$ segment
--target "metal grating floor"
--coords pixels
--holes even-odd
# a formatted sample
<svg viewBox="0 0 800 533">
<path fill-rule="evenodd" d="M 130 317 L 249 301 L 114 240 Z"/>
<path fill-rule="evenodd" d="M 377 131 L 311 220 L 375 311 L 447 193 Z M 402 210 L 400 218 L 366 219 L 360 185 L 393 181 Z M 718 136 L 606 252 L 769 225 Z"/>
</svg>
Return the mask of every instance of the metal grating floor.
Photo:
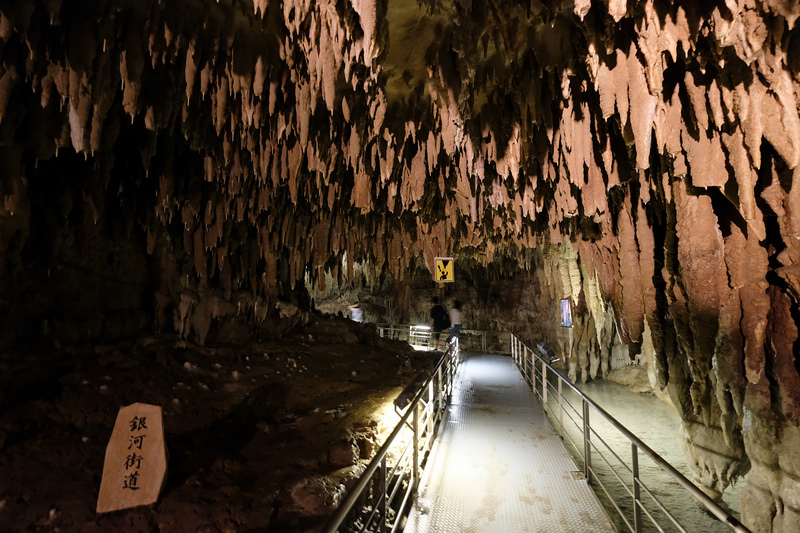
<svg viewBox="0 0 800 533">
<path fill-rule="evenodd" d="M 605 512 L 585 480 L 577 472 L 577 467 L 509 356 L 471 355 L 462 363 L 453 393 L 453 399 L 422 478 L 418 497 L 410 512 L 405 529 L 407 533 L 562 532 L 610 532 L 614 530 Z"/>
</svg>

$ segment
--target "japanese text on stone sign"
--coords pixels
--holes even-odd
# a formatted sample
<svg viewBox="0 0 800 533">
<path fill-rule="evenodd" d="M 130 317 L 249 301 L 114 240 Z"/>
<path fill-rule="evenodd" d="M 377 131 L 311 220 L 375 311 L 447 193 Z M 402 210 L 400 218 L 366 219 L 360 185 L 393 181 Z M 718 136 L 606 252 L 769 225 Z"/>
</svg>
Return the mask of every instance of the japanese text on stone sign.
<svg viewBox="0 0 800 533">
<path fill-rule="evenodd" d="M 123 489 L 135 490 L 139 490 L 139 471 L 144 460 L 143 449 L 145 439 L 147 435 L 141 432 L 147 429 L 146 421 L 146 417 L 134 416 L 129 423 L 130 427 L 130 432 L 128 449 L 130 452 L 127 456 L 125 462 L 125 470 L 127 474 L 123 478 Z"/>
</svg>

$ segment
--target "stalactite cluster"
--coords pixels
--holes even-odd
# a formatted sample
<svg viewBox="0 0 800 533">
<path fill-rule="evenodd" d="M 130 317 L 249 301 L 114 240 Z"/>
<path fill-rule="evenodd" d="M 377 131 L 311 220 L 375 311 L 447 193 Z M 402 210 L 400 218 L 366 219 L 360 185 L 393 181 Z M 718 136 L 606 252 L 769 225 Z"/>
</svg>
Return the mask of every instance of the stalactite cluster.
<svg viewBox="0 0 800 533">
<path fill-rule="evenodd" d="M 45 272 L 42 258 L 85 249 L 93 239 L 130 242 L 151 279 L 136 300 L 151 303 L 156 324 L 203 341 L 213 319 L 246 311 L 258 320 L 273 307 L 279 292 L 307 280 L 310 285 L 354 282 L 354 271 L 391 276 L 400 308 L 409 308 L 406 277 L 419 257 L 432 269 L 435 255 L 451 255 L 509 277 L 528 270 L 537 273 L 544 308 L 570 296 L 580 314 L 569 336 L 538 328 L 566 352 L 576 375 L 601 375 L 614 366 L 644 361 L 654 386 L 667 389 L 683 417 L 699 480 L 715 495 L 752 463 L 746 519 L 764 530 L 787 531 L 800 526 L 800 511 L 779 503 L 799 494 L 797 469 L 783 459 L 783 448 L 800 439 L 800 373 L 797 368 L 800 279 L 800 36 L 797 0 L 511 2 L 482 0 L 400 2 L 381 0 L 207 0 L 21 1 L 0 5 L 0 296 L 11 305 L 25 306 L 32 274 Z"/>
</svg>

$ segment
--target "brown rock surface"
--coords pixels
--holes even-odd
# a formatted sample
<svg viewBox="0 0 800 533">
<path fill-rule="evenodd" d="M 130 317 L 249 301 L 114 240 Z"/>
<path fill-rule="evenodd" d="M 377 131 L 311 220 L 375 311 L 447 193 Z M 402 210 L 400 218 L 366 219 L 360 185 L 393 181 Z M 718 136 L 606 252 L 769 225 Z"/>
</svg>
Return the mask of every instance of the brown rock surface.
<svg viewBox="0 0 800 533">
<path fill-rule="evenodd" d="M 138 342 L 57 349 L 50 347 L 4 352 L 0 358 L 3 399 L 0 423 L 0 477 L 2 481 L 2 529 L 12 531 L 35 529 L 67 531 L 151 531 L 155 523 L 160 531 L 244 530 L 301 531 L 320 526 L 330 512 L 332 504 L 353 481 L 376 448 L 365 442 L 383 439 L 398 420 L 390 402 L 421 371 L 428 369 L 433 357 L 415 352 L 402 342 L 380 340 L 372 327 L 340 319 L 315 317 L 280 341 L 267 341 L 241 346 L 221 345 L 202 347 L 175 340 L 145 338 Z M 163 406 L 164 443 L 168 450 L 166 484 L 156 503 L 115 512 L 95 513 L 106 447 L 121 403 L 138 401 Z M 359 460 L 361 444 L 369 448 Z"/>
</svg>

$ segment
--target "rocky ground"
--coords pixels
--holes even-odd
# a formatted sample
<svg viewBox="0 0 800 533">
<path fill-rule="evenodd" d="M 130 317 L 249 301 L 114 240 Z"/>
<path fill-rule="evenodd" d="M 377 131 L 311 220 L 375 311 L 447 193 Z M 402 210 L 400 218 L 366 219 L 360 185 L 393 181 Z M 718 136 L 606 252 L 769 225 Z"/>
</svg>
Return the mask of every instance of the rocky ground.
<svg viewBox="0 0 800 533">
<path fill-rule="evenodd" d="M 384 422 L 381 415 L 391 412 L 391 400 L 417 373 L 431 365 L 432 356 L 415 352 L 402 342 L 379 339 L 374 327 L 338 318 L 317 316 L 279 339 L 236 345 L 198 346 L 171 338 L 150 337 L 111 345 L 58 347 L 52 345 L 20 348 L 0 354 L 0 531 L 105 531 L 158 532 L 315 531 L 332 511 L 329 507 L 379 444 L 382 433 L 396 423 L 393 412 Z M 157 504 L 103 514 L 95 513 L 106 447 L 119 407 L 138 402 L 162 405 L 169 458 L 166 484 Z"/>
</svg>

